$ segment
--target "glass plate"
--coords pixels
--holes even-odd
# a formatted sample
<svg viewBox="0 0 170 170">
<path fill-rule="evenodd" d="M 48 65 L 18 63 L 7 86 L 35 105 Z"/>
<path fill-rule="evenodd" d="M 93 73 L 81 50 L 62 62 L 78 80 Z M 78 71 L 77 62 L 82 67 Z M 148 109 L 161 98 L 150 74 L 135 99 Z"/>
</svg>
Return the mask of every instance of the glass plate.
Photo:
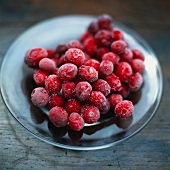
<svg viewBox="0 0 170 170">
<path fill-rule="evenodd" d="M 100 149 L 112 146 L 131 137 L 142 129 L 152 118 L 160 102 L 163 87 L 162 72 L 157 57 L 145 41 L 134 32 L 125 26 L 115 21 L 114 22 L 114 27 L 123 31 L 125 35 L 125 39 L 129 42 L 130 48 L 138 48 L 145 54 L 145 65 L 144 82 L 143 86 L 139 92 L 134 93 L 130 96 L 135 106 L 135 108 L 133 116 L 125 120 L 121 120 L 115 117 L 109 117 L 102 120 L 98 123 L 92 126 L 86 126 L 82 131 L 78 132 L 72 131 L 68 127 L 58 128 L 52 125 L 49 121 L 46 110 L 37 108 L 30 102 L 30 94 L 35 86 L 33 79 L 32 80 L 33 69 L 29 68 L 24 62 L 24 58 L 26 53 L 29 49 L 37 47 L 50 48 L 55 48 L 57 44 L 66 42 L 73 39 L 79 39 L 80 35 L 85 32 L 87 25 L 96 18 L 91 16 L 72 15 L 68 16 L 63 16 L 50 19 L 37 24 L 26 31 L 14 42 L 6 54 L 1 67 L 1 91 L 3 99 L 7 107 L 16 120 L 27 130 L 36 137 L 50 144 L 63 148 L 78 150 L 89 150 Z"/>
</svg>

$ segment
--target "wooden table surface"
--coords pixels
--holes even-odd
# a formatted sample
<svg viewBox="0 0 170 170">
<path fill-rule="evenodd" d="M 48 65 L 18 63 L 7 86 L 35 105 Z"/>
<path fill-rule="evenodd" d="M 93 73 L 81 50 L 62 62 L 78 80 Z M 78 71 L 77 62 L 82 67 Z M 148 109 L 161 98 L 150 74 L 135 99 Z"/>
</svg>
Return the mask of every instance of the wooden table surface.
<svg viewBox="0 0 170 170">
<path fill-rule="evenodd" d="M 0 97 L 0 170 L 8 169 L 27 170 L 33 169 L 38 170 L 43 169 L 47 170 L 60 169 L 94 169 L 98 170 L 103 169 L 118 169 L 122 170 L 135 169 L 143 169 L 166 170 L 170 169 L 170 83 L 170 1 L 166 0 L 141 0 L 135 1 L 131 0 L 127 1 L 121 0 L 97 0 L 86 0 L 81 1 L 75 0 L 52 1 L 42 0 L 29 0 L 25 1 L 19 0 L 0 0 L 0 63 L 1 63 L 9 47 L 16 38 L 26 29 L 36 23 L 45 19 L 61 15 L 70 14 L 82 14 L 99 15 L 105 13 L 111 14 L 113 18 L 123 23 L 133 29 L 143 37 L 151 46 L 157 55 L 162 68 L 164 80 L 164 89 L 161 103 L 152 121 L 138 134 L 122 143 L 106 149 L 93 151 L 74 151 L 57 148 L 39 140 L 26 131 L 26 130 L 11 116 Z"/>
</svg>

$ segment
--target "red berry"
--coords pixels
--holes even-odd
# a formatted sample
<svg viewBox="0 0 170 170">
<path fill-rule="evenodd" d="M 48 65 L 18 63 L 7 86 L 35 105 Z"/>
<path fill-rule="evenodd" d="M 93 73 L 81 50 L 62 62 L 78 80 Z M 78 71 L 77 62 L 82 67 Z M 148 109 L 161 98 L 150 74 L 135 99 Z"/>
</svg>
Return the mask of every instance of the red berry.
<svg viewBox="0 0 170 170">
<path fill-rule="evenodd" d="M 121 94 L 123 98 L 125 98 L 129 95 L 130 91 L 128 85 L 124 83 L 122 83 L 122 87 L 119 93 Z"/>
<path fill-rule="evenodd" d="M 94 34 L 93 35 L 97 33 L 99 29 L 98 22 L 94 21 L 92 21 L 89 25 L 87 29 L 87 30 L 90 34 Z"/>
<path fill-rule="evenodd" d="M 68 49 L 73 48 L 77 48 L 81 50 L 82 50 L 82 44 L 77 40 L 72 40 L 68 42 L 67 45 Z"/>
<path fill-rule="evenodd" d="M 62 54 L 59 58 L 58 64 L 58 67 L 62 65 L 67 63 L 67 61 L 64 53 L 63 56 Z"/>
<path fill-rule="evenodd" d="M 145 66 L 143 60 L 139 59 L 133 59 L 130 64 L 131 64 L 131 65 L 133 72 L 138 72 L 142 74 L 143 72 L 144 74 Z"/>
<path fill-rule="evenodd" d="M 84 52 L 85 56 L 85 62 L 87 62 L 90 58 L 91 60 L 91 56 L 89 54 L 85 53 Z"/>
<path fill-rule="evenodd" d="M 145 58 L 143 53 L 139 50 L 138 49 L 134 49 L 132 50 L 133 54 L 133 58 L 136 59 L 140 59 L 144 61 Z"/>
<path fill-rule="evenodd" d="M 105 53 L 102 58 L 102 60 L 108 60 L 112 62 L 114 64 L 112 65 L 117 65 L 119 63 L 120 57 L 116 54 L 112 52 L 107 52 L 109 53 Z"/>
<path fill-rule="evenodd" d="M 108 75 L 110 76 L 105 77 L 105 79 L 110 86 L 111 88 L 111 92 L 117 92 L 121 90 L 121 82 L 119 78 L 119 77 L 112 73 L 113 74 Z"/>
<path fill-rule="evenodd" d="M 81 107 L 82 107 L 80 102 L 78 100 L 74 99 L 69 99 L 66 103 L 65 107 L 68 114 L 72 114 L 70 113 L 75 112 L 79 113 L 81 109 Z"/>
<path fill-rule="evenodd" d="M 46 50 L 48 54 L 48 58 L 52 58 L 55 57 L 55 53 L 53 49 L 48 48 L 47 50 L 46 48 Z"/>
<path fill-rule="evenodd" d="M 112 52 L 117 53 L 115 54 L 120 54 L 124 53 L 126 47 L 126 43 L 125 42 L 121 40 L 116 40 L 118 41 L 114 41 L 111 45 L 111 48 Z"/>
<path fill-rule="evenodd" d="M 59 127 L 63 127 L 67 125 L 68 121 L 68 114 L 64 108 L 62 107 L 61 107 L 56 106 L 52 108 L 49 112 L 49 118 L 50 120 L 55 126 Z"/>
<path fill-rule="evenodd" d="M 60 80 L 57 75 L 49 75 L 45 81 L 45 87 L 49 93 L 54 94 L 58 93 L 61 89 L 61 84 Z"/>
<path fill-rule="evenodd" d="M 62 84 L 62 94 L 65 98 L 69 99 L 73 97 L 74 97 L 75 93 L 75 86 L 76 86 L 74 82 L 66 82 Z"/>
<path fill-rule="evenodd" d="M 90 103 L 95 106 L 99 108 L 103 106 L 103 103 L 107 102 L 106 101 L 106 97 L 103 95 L 104 94 L 99 91 L 92 91 L 91 95 L 89 99 Z"/>
<path fill-rule="evenodd" d="M 55 71 L 56 66 L 54 61 L 52 59 L 46 58 L 44 58 L 40 60 L 39 64 L 39 68 L 45 71 L 52 72 L 54 69 Z"/>
<path fill-rule="evenodd" d="M 98 20 L 98 24 L 101 30 L 102 29 L 110 29 L 112 26 L 112 17 L 110 15 L 104 14 L 100 16 L 99 16 Z"/>
<path fill-rule="evenodd" d="M 69 119 L 69 124 L 70 128 L 76 131 L 81 131 L 79 130 L 83 129 L 84 125 L 84 120 L 81 115 L 75 112 L 74 112 L 70 114 Z"/>
<path fill-rule="evenodd" d="M 74 64 L 79 67 L 80 66 L 84 63 L 85 59 L 85 55 L 84 52 L 77 48 L 70 48 L 70 49 L 66 51 L 65 56 L 67 62 Z"/>
<path fill-rule="evenodd" d="M 100 64 L 100 66 L 99 71 L 101 76 L 106 76 L 110 75 L 113 71 L 114 67 L 112 62 L 108 60 L 103 60 Z"/>
<path fill-rule="evenodd" d="M 33 78 L 36 84 L 42 86 L 44 86 L 45 82 L 46 78 L 47 80 L 48 74 L 48 73 L 40 69 L 39 69 L 37 70 L 36 70 L 33 76 Z"/>
<path fill-rule="evenodd" d="M 108 47 L 111 43 L 112 41 L 112 39 L 110 31 L 105 30 L 102 30 L 98 31 L 95 35 L 95 40 L 98 46 Z"/>
<path fill-rule="evenodd" d="M 105 47 L 100 47 L 102 48 L 98 48 L 96 52 L 98 60 L 102 60 L 102 58 L 104 55 L 105 54 L 109 52 L 109 49 Z"/>
<path fill-rule="evenodd" d="M 92 105 L 86 105 L 88 106 L 84 106 L 81 111 L 82 116 L 85 122 L 90 124 L 95 123 L 99 120 L 100 116 L 100 113 L 98 108 Z"/>
<path fill-rule="evenodd" d="M 111 89 L 109 84 L 104 80 L 102 79 L 98 79 L 98 80 L 94 82 L 93 86 L 93 90 L 95 91 L 99 91 L 105 95 L 103 96 L 107 96 L 110 92 Z"/>
<path fill-rule="evenodd" d="M 40 60 L 44 58 L 48 57 L 48 54 L 46 50 L 42 48 L 36 48 L 29 50 L 26 55 L 25 57 L 25 61 L 29 66 L 36 67 L 38 66 Z"/>
<path fill-rule="evenodd" d="M 71 80 L 76 77 L 78 70 L 76 65 L 69 63 L 65 64 L 63 64 L 63 65 L 59 67 L 58 71 L 58 75 L 61 80 Z"/>
<path fill-rule="evenodd" d="M 59 44 L 56 48 L 56 53 L 58 53 L 60 55 L 64 54 L 68 49 L 67 44 Z"/>
<path fill-rule="evenodd" d="M 51 108 L 56 106 L 60 107 L 64 107 L 65 101 L 64 103 L 64 98 L 63 97 L 56 94 L 52 94 L 49 98 L 49 107 Z"/>
<path fill-rule="evenodd" d="M 130 79 L 128 83 L 129 88 L 131 91 L 135 91 L 139 90 L 143 82 L 143 78 L 140 73 L 137 72 L 133 74 Z"/>
<path fill-rule="evenodd" d="M 88 100 L 92 91 L 92 87 L 88 82 L 84 81 L 81 82 L 80 82 L 76 85 L 75 92 L 76 96 L 80 101 L 84 101 Z"/>
<path fill-rule="evenodd" d="M 87 66 L 85 65 L 81 65 L 83 66 L 79 67 L 79 74 L 82 79 L 88 81 L 89 82 L 93 82 L 97 80 L 98 78 L 98 73 L 94 67 Z"/>
<path fill-rule="evenodd" d="M 110 101 L 109 103 L 108 98 L 104 104 L 103 102 L 103 105 L 99 108 L 100 110 L 100 114 L 103 114 L 101 115 L 108 113 L 108 112 L 110 109 Z"/>
<path fill-rule="evenodd" d="M 114 41 L 119 40 L 123 40 L 124 38 L 123 32 L 119 30 L 114 30 L 112 33 L 112 37 Z"/>
<path fill-rule="evenodd" d="M 115 108 L 116 105 L 123 100 L 123 99 L 122 95 L 118 94 L 112 94 L 109 96 L 109 100 L 111 108 Z"/>
<path fill-rule="evenodd" d="M 93 67 L 98 71 L 99 71 L 100 63 L 100 62 L 94 59 L 90 59 L 86 62 L 85 63 L 84 65 Z"/>
<path fill-rule="evenodd" d="M 50 59 L 53 60 L 55 63 L 56 67 L 59 67 L 59 61 L 60 63 L 59 59 L 60 60 L 59 56 L 57 59 L 57 57 L 54 57 Z"/>
<path fill-rule="evenodd" d="M 88 54 L 92 56 L 96 53 L 97 46 L 95 42 L 94 38 L 90 37 L 91 38 L 88 38 L 84 41 L 83 46 L 84 44 L 84 51 Z"/>
<path fill-rule="evenodd" d="M 131 101 L 125 100 L 124 100 L 120 102 L 116 105 L 115 110 L 115 115 L 116 113 L 117 117 L 122 118 L 126 118 L 130 116 L 131 116 L 134 111 L 134 107 Z"/>
<path fill-rule="evenodd" d="M 132 60 L 133 56 L 133 54 L 131 50 L 127 48 L 126 48 L 124 52 L 124 53 L 121 54 L 121 60 L 124 61 L 130 62 Z"/>
<path fill-rule="evenodd" d="M 90 33 L 86 32 L 82 34 L 80 38 L 80 40 L 82 43 L 87 39 L 91 37 L 92 37 Z"/>
<path fill-rule="evenodd" d="M 34 89 L 31 94 L 31 100 L 34 105 L 38 107 L 43 107 L 47 104 L 49 100 L 49 96 L 48 93 L 45 88 L 41 87 L 38 87 Z"/>
<path fill-rule="evenodd" d="M 132 73 L 132 69 L 129 63 L 125 62 L 123 62 L 123 61 L 119 63 L 116 68 L 116 72 L 115 70 L 117 76 L 119 77 L 121 81 L 126 82 L 127 82 L 132 75 L 133 71 Z"/>
</svg>

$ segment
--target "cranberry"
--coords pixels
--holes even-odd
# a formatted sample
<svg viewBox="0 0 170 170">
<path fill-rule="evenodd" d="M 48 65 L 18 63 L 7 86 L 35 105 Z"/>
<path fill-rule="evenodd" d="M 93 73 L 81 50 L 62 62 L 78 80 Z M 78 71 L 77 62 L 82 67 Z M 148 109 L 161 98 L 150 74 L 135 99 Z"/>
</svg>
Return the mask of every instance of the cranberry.
<svg viewBox="0 0 170 170">
<path fill-rule="evenodd" d="M 134 107 L 131 101 L 125 100 L 124 100 L 120 102 L 116 105 L 115 110 L 115 115 L 116 113 L 117 117 L 122 118 L 126 118 L 130 116 L 131 116 L 134 111 Z"/>
<path fill-rule="evenodd" d="M 99 91 L 105 95 L 106 97 L 110 92 L 111 88 L 109 84 L 104 80 L 103 79 L 99 79 L 95 82 L 94 82 L 93 86 L 93 90 L 95 91 Z"/>
<path fill-rule="evenodd" d="M 102 30 L 98 31 L 95 35 L 95 40 L 98 46 L 108 47 L 111 43 L 112 41 L 112 39 L 110 31 L 105 30 Z"/>
<path fill-rule="evenodd" d="M 73 97 L 74 97 L 75 93 L 75 86 L 76 86 L 74 82 L 66 82 L 62 84 L 62 94 L 65 98 L 69 99 Z"/>
<path fill-rule="evenodd" d="M 84 101 L 88 100 L 92 91 L 92 87 L 88 82 L 84 81 L 81 82 L 80 82 L 76 85 L 75 92 L 76 96 L 80 101 Z"/>
<path fill-rule="evenodd" d="M 68 42 L 67 45 L 68 49 L 73 48 L 77 48 L 81 50 L 82 50 L 82 44 L 77 40 L 72 40 Z"/>
<path fill-rule="evenodd" d="M 122 95 L 118 94 L 112 94 L 109 96 L 109 100 L 111 108 L 115 108 L 116 105 L 123 100 L 123 99 Z"/>
<path fill-rule="evenodd" d="M 83 44 L 84 46 L 84 51 L 88 54 L 92 56 L 94 56 L 94 55 L 96 52 L 97 46 L 95 42 L 94 38 L 90 37 L 91 38 L 87 38 L 84 42 Z"/>
<path fill-rule="evenodd" d="M 121 82 L 119 78 L 119 77 L 112 73 L 113 74 L 108 75 L 110 76 L 105 77 L 105 79 L 110 86 L 111 88 L 111 92 L 117 92 L 121 90 Z"/>
<path fill-rule="evenodd" d="M 61 80 L 71 80 L 76 77 L 78 70 L 76 65 L 69 63 L 65 64 L 63 64 L 63 65 L 59 67 L 58 71 L 58 75 Z"/>
<path fill-rule="evenodd" d="M 103 60 L 100 64 L 100 66 L 99 71 L 101 76 L 106 76 L 110 75 L 113 71 L 114 67 L 112 62 L 108 60 Z"/>
<path fill-rule="evenodd" d="M 74 99 L 69 99 L 66 103 L 65 107 L 67 112 L 69 113 L 67 114 L 72 114 L 70 113 L 75 112 L 79 113 L 81 109 L 81 104 L 78 100 Z"/>
<path fill-rule="evenodd" d="M 117 65 L 119 63 L 120 57 L 116 54 L 112 52 L 107 52 L 109 53 L 105 53 L 102 58 L 102 60 L 108 60 L 112 62 L 114 64 L 112 65 Z"/>
<path fill-rule="evenodd" d="M 97 33 L 99 29 L 98 22 L 96 21 L 92 21 L 89 25 L 87 29 L 87 30 L 90 34 L 94 34 L 93 35 Z"/>
<path fill-rule="evenodd" d="M 98 60 L 93 59 L 89 59 L 87 62 L 86 61 L 84 65 L 93 67 L 98 71 L 99 71 L 100 63 Z"/>
<path fill-rule="evenodd" d="M 55 57 L 55 53 L 53 49 L 50 48 L 46 49 L 46 50 L 48 54 L 48 58 L 52 58 Z"/>
<path fill-rule="evenodd" d="M 80 38 L 80 40 L 82 43 L 87 39 L 91 37 L 92 37 L 90 33 L 86 32 L 82 34 Z"/>
<path fill-rule="evenodd" d="M 104 55 L 105 54 L 109 52 L 109 49 L 105 47 L 100 47 L 102 48 L 98 48 L 96 52 L 97 56 L 98 59 L 101 60 L 102 60 L 102 58 Z"/>
<path fill-rule="evenodd" d="M 47 90 L 45 88 L 41 87 L 38 87 L 34 89 L 31 94 L 31 100 L 34 105 L 38 107 L 43 107 L 47 104 L 49 100 L 49 96 Z"/>
<path fill-rule="evenodd" d="M 131 65 L 133 72 L 138 72 L 142 74 L 143 72 L 144 74 L 145 66 L 143 60 L 139 59 L 133 59 L 130 64 L 131 64 Z"/>
<path fill-rule="evenodd" d="M 40 60 L 39 64 L 39 68 L 43 70 L 49 72 L 53 72 L 51 71 L 55 70 L 56 66 L 54 61 L 52 59 L 46 58 L 44 58 Z"/>
<path fill-rule="evenodd" d="M 62 107 L 61 107 L 56 106 L 52 108 L 49 112 L 49 118 L 52 123 L 56 126 L 59 127 L 63 127 L 67 125 L 68 121 L 68 114 L 64 108 Z"/>
<path fill-rule="evenodd" d="M 74 112 L 70 114 L 69 119 L 69 124 L 70 128 L 76 131 L 81 131 L 79 130 L 83 129 L 85 122 L 84 124 L 84 120 L 81 115 L 75 112 Z"/>
<path fill-rule="evenodd" d="M 45 87 L 49 93 L 54 94 L 58 93 L 61 89 L 61 84 L 60 80 L 57 75 L 49 75 L 45 81 Z"/>
<path fill-rule="evenodd" d="M 77 48 L 71 48 L 67 51 L 66 51 L 65 55 L 67 63 L 68 62 L 74 64 L 77 66 L 81 66 L 84 62 L 85 60 L 85 56 L 84 52 Z"/>
<path fill-rule="evenodd" d="M 136 58 L 139 59 L 143 60 L 143 62 L 145 58 L 143 53 L 139 50 L 138 49 L 134 49 L 132 50 L 133 54 L 133 58 L 136 59 Z"/>
<path fill-rule="evenodd" d="M 35 48 L 30 50 L 29 50 L 26 55 L 25 57 L 25 61 L 29 66 L 33 67 L 37 67 L 39 63 L 40 60 L 44 58 L 48 57 L 48 54 L 46 50 L 42 48 Z"/>
<path fill-rule="evenodd" d="M 121 61 L 123 62 L 120 62 L 117 66 L 115 71 L 117 76 L 119 77 L 121 81 L 126 82 L 127 82 L 132 75 L 133 71 L 132 73 L 132 69 L 129 63 L 125 62 Z"/>
<path fill-rule="evenodd" d="M 108 98 L 105 103 L 104 102 L 100 108 L 99 107 L 100 113 L 101 114 L 103 114 L 101 115 L 108 113 L 108 112 L 110 109 L 110 101 L 109 103 Z"/>
<path fill-rule="evenodd" d="M 61 96 L 56 94 L 52 94 L 49 98 L 49 107 L 51 108 L 56 106 L 60 107 L 64 107 L 65 101 L 64 103 L 64 98 Z"/>
<path fill-rule="evenodd" d="M 59 62 L 60 58 L 54 57 L 50 59 L 53 60 L 55 63 L 56 67 L 60 66 L 59 65 L 60 60 Z"/>
<path fill-rule="evenodd" d="M 94 67 L 87 66 L 85 65 L 81 65 L 83 66 L 79 67 L 79 74 L 82 79 L 88 81 L 89 82 L 93 82 L 97 80 L 98 78 L 98 73 Z"/>
<path fill-rule="evenodd" d="M 98 24 L 101 30 L 102 29 L 110 29 L 112 26 L 112 17 L 110 15 L 104 14 L 100 16 L 99 16 L 98 20 Z"/>
<path fill-rule="evenodd" d="M 124 97 L 122 98 L 125 98 L 129 95 L 130 91 L 128 85 L 124 83 L 122 83 L 122 87 L 119 93 Z"/>
<path fill-rule="evenodd" d="M 68 49 L 67 44 L 58 44 L 58 46 L 56 48 L 56 53 L 58 53 L 60 55 L 64 54 Z"/>
<path fill-rule="evenodd" d="M 124 38 L 123 32 L 119 30 L 114 30 L 112 33 L 112 37 L 114 41 L 119 40 L 123 40 Z"/>
<path fill-rule="evenodd" d="M 36 84 L 40 86 L 44 86 L 45 82 L 46 78 L 47 80 L 48 74 L 48 73 L 40 69 L 39 69 L 37 70 L 36 70 L 33 76 L 33 78 Z"/>
<path fill-rule="evenodd" d="M 62 66 L 62 65 L 67 63 L 66 56 L 65 58 L 65 54 L 64 54 L 59 57 L 58 66 Z"/>
<path fill-rule="evenodd" d="M 124 53 L 121 54 L 121 60 L 124 61 L 130 62 L 132 60 L 133 56 L 133 54 L 131 50 L 127 48 L 126 48 L 124 52 Z"/>
<path fill-rule="evenodd" d="M 84 106 L 81 110 L 81 113 L 83 118 L 85 122 L 90 124 L 95 123 L 99 120 L 100 116 L 100 113 L 98 108 L 92 105 L 86 105 L 88 106 Z"/>
<path fill-rule="evenodd" d="M 130 79 L 128 83 L 129 88 L 131 91 L 135 91 L 139 90 L 143 82 L 143 78 L 140 73 L 137 72 L 133 74 Z"/>
<path fill-rule="evenodd" d="M 118 41 L 114 41 L 111 45 L 111 48 L 112 52 L 117 53 L 115 54 L 120 54 L 124 53 L 126 47 L 126 43 L 125 42 L 121 40 L 116 40 Z"/>
</svg>

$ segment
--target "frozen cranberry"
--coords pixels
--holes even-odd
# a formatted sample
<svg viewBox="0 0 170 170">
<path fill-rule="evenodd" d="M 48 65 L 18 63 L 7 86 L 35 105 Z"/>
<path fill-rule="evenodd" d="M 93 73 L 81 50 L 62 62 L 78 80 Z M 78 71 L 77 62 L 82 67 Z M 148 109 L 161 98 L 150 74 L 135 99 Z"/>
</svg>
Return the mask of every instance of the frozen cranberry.
<svg viewBox="0 0 170 170">
<path fill-rule="evenodd" d="M 49 75 L 45 81 L 45 87 L 49 93 L 54 94 L 58 93 L 61 89 L 61 84 L 60 80 L 57 75 Z"/>
<path fill-rule="evenodd" d="M 74 99 L 69 99 L 66 103 L 65 107 L 67 112 L 69 113 L 67 114 L 72 114 L 70 113 L 75 112 L 79 113 L 81 109 L 81 107 L 82 107 L 80 102 L 78 100 Z"/>
<path fill-rule="evenodd" d="M 95 40 L 98 46 L 108 47 L 111 43 L 112 41 L 112 39 L 110 31 L 105 30 L 102 30 L 98 31 L 95 35 Z"/>
<path fill-rule="evenodd" d="M 85 63 L 84 65 L 93 67 L 98 71 L 99 71 L 100 63 L 100 62 L 94 59 L 90 59 L 86 62 Z"/>
<path fill-rule="evenodd" d="M 37 70 L 36 70 L 33 76 L 33 78 L 36 84 L 42 86 L 44 86 L 45 82 L 46 78 L 47 80 L 48 74 L 48 73 L 40 69 L 39 69 Z"/>
<path fill-rule="evenodd" d="M 61 80 L 71 80 L 76 77 L 78 70 L 76 65 L 69 63 L 67 63 L 59 67 L 58 71 L 58 75 Z"/>
<path fill-rule="evenodd" d="M 97 33 L 99 29 L 98 22 L 96 21 L 92 21 L 89 25 L 87 29 L 87 30 L 90 34 L 94 34 L 93 35 Z"/>
<path fill-rule="evenodd" d="M 102 58 L 102 60 L 108 60 L 112 62 L 114 64 L 112 65 L 117 65 L 119 63 L 120 57 L 116 54 L 112 52 L 107 52 L 109 53 L 105 53 Z"/>
<path fill-rule="evenodd" d="M 64 108 L 62 107 L 60 107 L 56 106 L 52 108 L 49 112 L 49 118 L 52 123 L 56 126 L 59 127 L 63 127 L 67 125 L 69 116 L 68 115 L 68 114 Z"/>
<path fill-rule="evenodd" d="M 39 64 L 39 68 L 45 71 L 52 72 L 56 67 L 55 62 L 52 60 L 48 58 L 44 58 L 40 60 Z"/>
<path fill-rule="evenodd" d="M 111 75 L 105 77 L 105 79 L 110 86 L 111 88 L 111 92 L 117 92 L 121 90 L 121 82 L 119 78 L 119 77 L 112 73 L 113 74 L 109 74 Z"/>
<path fill-rule="evenodd" d="M 121 60 L 124 61 L 130 62 L 132 60 L 133 56 L 133 54 L 131 50 L 127 48 L 126 48 L 124 52 L 124 53 L 121 54 Z"/>
<path fill-rule="evenodd" d="M 98 79 L 98 80 L 94 82 L 93 86 L 93 90 L 95 91 L 99 91 L 105 95 L 106 96 L 109 94 L 111 89 L 109 84 L 104 80 L 102 79 Z"/>
<path fill-rule="evenodd" d="M 76 85 L 80 82 L 84 80 L 78 75 L 72 80 L 75 84 Z"/>
<path fill-rule="evenodd" d="M 89 82 L 93 82 L 97 80 L 98 78 L 98 73 L 94 67 L 87 66 L 85 65 L 81 65 L 83 66 L 79 67 L 79 74 L 82 79 L 88 81 Z"/>
<path fill-rule="evenodd" d="M 100 116 L 100 113 L 98 108 L 92 105 L 88 105 L 84 106 L 81 110 L 81 114 L 85 122 L 90 124 L 95 123 L 99 120 Z"/>
<path fill-rule="evenodd" d="M 88 32 L 86 32 L 82 34 L 80 38 L 80 40 L 82 43 L 87 39 L 91 37 L 92 37 L 90 33 Z"/>
<path fill-rule="evenodd" d="M 133 54 L 133 58 L 136 59 L 136 58 L 139 59 L 143 60 L 143 62 L 145 58 L 143 53 L 139 50 L 138 49 L 134 49 L 132 50 Z"/>
<path fill-rule="evenodd" d="M 95 106 L 99 108 L 103 106 L 103 103 L 107 102 L 106 101 L 106 97 L 103 95 L 104 94 L 99 91 L 92 91 L 91 95 L 89 99 L 90 103 Z"/>
<path fill-rule="evenodd" d="M 115 54 L 120 54 L 124 53 L 126 47 L 126 43 L 125 42 L 121 40 L 116 40 L 118 41 L 114 41 L 111 45 L 111 48 L 112 52 L 117 53 Z"/>
<path fill-rule="evenodd" d="M 120 102 L 116 105 L 115 110 L 115 115 L 116 113 L 117 117 L 122 118 L 126 118 L 130 116 L 131 116 L 134 111 L 134 107 L 131 101 L 125 100 L 124 100 Z"/>
<path fill-rule="evenodd" d="M 46 50 L 48 54 L 48 58 L 52 58 L 55 57 L 55 53 L 53 49 L 50 48 L 46 49 Z"/>
<path fill-rule="evenodd" d="M 81 131 L 79 130 L 83 129 L 85 123 L 84 120 L 81 115 L 75 112 L 74 112 L 70 114 L 69 119 L 69 124 L 70 128 L 76 131 Z"/>
<path fill-rule="evenodd" d="M 133 71 L 132 73 L 132 69 L 129 63 L 125 62 L 121 61 L 123 62 L 120 62 L 117 66 L 115 71 L 117 76 L 119 77 L 121 81 L 126 82 L 127 82 L 132 75 Z"/>
<path fill-rule="evenodd" d="M 116 105 L 123 100 L 123 99 L 122 95 L 118 94 L 112 94 L 109 96 L 109 100 L 111 108 L 115 108 Z"/>
<path fill-rule="evenodd" d="M 68 42 L 67 45 L 68 49 L 73 48 L 77 48 L 81 50 L 82 50 L 82 44 L 77 40 L 72 40 Z"/>
<path fill-rule="evenodd" d="M 83 64 L 85 60 L 85 56 L 84 52 L 77 48 L 70 48 L 70 49 L 66 51 L 65 55 L 66 59 L 69 63 L 75 64 L 77 66 L 81 66 Z"/>
<path fill-rule="evenodd" d="M 99 107 L 100 113 L 101 114 L 103 115 L 108 113 L 110 109 L 110 101 L 109 103 L 108 98 L 105 103 L 104 102 L 100 108 Z"/>
<path fill-rule="evenodd" d="M 130 91 L 128 85 L 124 83 L 122 83 L 122 87 L 119 93 L 121 94 L 123 98 L 126 98 L 130 93 Z"/>
<path fill-rule="evenodd" d="M 56 50 L 56 54 L 57 53 L 60 55 L 64 54 L 68 49 L 67 44 L 58 44 L 58 47 L 57 45 L 55 52 Z"/>
<path fill-rule="evenodd" d="M 131 65 L 133 72 L 138 72 L 142 74 L 143 72 L 144 74 L 145 66 L 143 60 L 139 59 L 133 59 L 130 64 L 131 64 Z"/>
<path fill-rule="evenodd" d="M 114 67 L 112 62 L 108 60 L 103 60 L 100 64 L 99 72 L 101 76 L 105 76 L 110 75 L 113 71 Z"/>
<path fill-rule="evenodd" d="M 49 107 L 51 108 L 56 106 L 60 107 L 64 107 L 65 101 L 64 103 L 64 98 L 61 96 L 56 94 L 52 94 L 49 98 Z"/>
<path fill-rule="evenodd" d="M 59 58 L 58 64 L 58 67 L 62 65 L 67 63 L 67 61 L 64 53 L 63 56 L 62 54 Z"/>
<path fill-rule="evenodd" d="M 46 50 L 42 48 L 35 48 L 30 50 L 26 53 L 25 60 L 25 61 L 29 66 L 36 67 L 38 66 L 40 60 L 44 58 L 48 57 L 48 54 Z"/>
<path fill-rule="evenodd" d="M 112 17 L 110 15 L 104 14 L 100 16 L 99 16 L 98 20 L 98 24 L 101 30 L 102 29 L 110 29 L 112 26 Z"/>
<path fill-rule="evenodd" d="M 92 87 L 88 82 L 84 81 L 81 82 L 80 82 L 76 85 L 75 92 L 76 96 L 80 101 L 84 101 L 88 100 L 92 91 Z"/>
<path fill-rule="evenodd" d="M 94 38 L 90 37 L 91 38 L 88 38 L 84 41 L 83 46 L 84 44 L 84 51 L 88 54 L 92 56 L 96 53 L 97 46 L 95 42 Z"/>
<path fill-rule="evenodd" d="M 60 63 L 59 59 L 60 60 L 59 56 L 57 59 L 57 57 L 54 57 L 50 59 L 53 60 L 55 63 L 56 67 L 59 67 L 59 61 Z"/>
<path fill-rule="evenodd" d="M 62 84 L 62 94 L 65 98 L 69 99 L 73 97 L 74 97 L 75 93 L 75 86 L 76 86 L 74 82 L 66 82 Z"/>
<path fill-rule="evenodd" d="M 58 68 L 57 67 L 49 74 L 53 74 L 58 76 Z"/>
<path fill-rule="evenodd" d="M 135 91 L 139 90 L 143 82 L 143 78 L 140 73 L 137 72 L 133 74 L 130 79 L 128 83 L 129 88 L 131 91 Z"/>
<path fill-rule="evenodd" d="M 43 107 L 47 104 L 49 100 L 49 96 L 48 93 L 45 88 L 41 87 L 38 87 L 34 89 L 31 94 L 31 100 L 34 105 L 38 107 Z"/>
<path fill-rule="evenodd" d="M 109 52 L 109 49 L 105 47 L 100 47 L 102 48 L 98 48 L 96 52 L 97 56 L 98 59 L 101 60 L 102 60 L 102 58 L 104 55 L 105 54 Z"/>
<path fill-rule="evenodd" d="M 119 40 L 123 40 L 124 38 L 123 32 L 119 30 L 114 30 L 112 33 L 112 37 L 114 41 Z"/>
</svg>

